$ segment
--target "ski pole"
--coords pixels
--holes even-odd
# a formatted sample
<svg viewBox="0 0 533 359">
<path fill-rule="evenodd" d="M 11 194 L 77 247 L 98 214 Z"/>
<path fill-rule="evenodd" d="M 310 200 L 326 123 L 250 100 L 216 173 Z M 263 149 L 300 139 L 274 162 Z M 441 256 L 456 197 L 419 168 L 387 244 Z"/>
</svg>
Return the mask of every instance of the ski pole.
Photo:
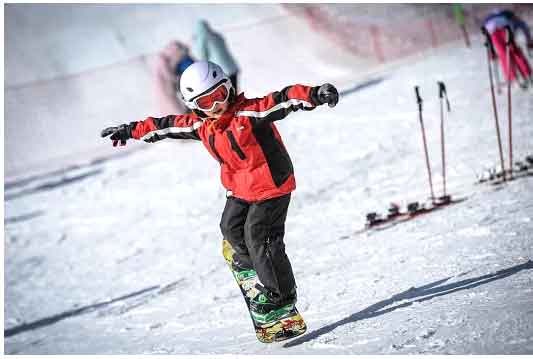
<svg viewBox="0 0 533 359">
<path fill-rule="evenodd" d="M 514 74 L 514 69 L 513 62 L 511 56 L 511 46 L 513 42 L 513 34 L 511 28 L 508 26 L 506 26 L 507 37 L 506 46 L 506 53 L 508 68 L 507 89 L 508 111 L 508 125 L 509 147 L 509 160 L 510 170 L 509 168 L 510 175 L 510 179 L 512 179 L 513 173 L 512 148 L 512 110 L 511 87 L 511 81 Z"/>
<path fill-rule="evenodd" d="M 501 88 L 500 83 L 501 83 L 499 71 L 498 59 L 498 55 L 497 55 L 492 42 L 490 35 L 484 26 L 482 26 L 481 29 L 482 33 L 485 35 L 486 39 L 485 45 L 487 46 L 488 43 L 489 57 L 489 63 L 493 63 L 494 65 L 494 80 L 496 89 L 498 94 L 501 94 Z"/>
<path fill-rule="evenodd" d="M 440 104 L 441 133 L 441 152 L 442 166 L 443 188 L 443 199 L 446 195 L 446 171 L 445 150 L 445 146 L 444 125 L 444 103 L 443 99 L 446 98 L 447 110 L 449 113 L 451 110 L 449 101 L 447 95 L 446 88 L 444 82 L 438 81 Z"/>
<path fill-rule="evenodd" d="M 496 88 L 498 95 L 501 95 L 502 91 L 501 84 L 502 83 L 499 68 L 498 62 L 498 58 L 495 52 L 494 48 L 491 42 L 491 53 L 493 54 L 494 62 L 493 60 L 494 66 L 494 74 L 496 86 Z"/>
<path fill-rule="evenodd" d="M 435 198 L 433 188 L 431 172 L 427 147 L 427 143 L 425 133 L 422 114 L 422 100 L 419 93 L 419 87 L 415 85 L 415 92 L 419 109 L 419 118 L 421 126 L 422 135 L 425 155 L 426 164 L 427 168 L 430 187 L 432 204 L 433 203 L 435 203 Z"/>
<path fill-rule="evenodd" d="M 492 45 L 490 37 L 486 29 L 483 26 L 481 29 L 483 33 L 486 37 L 485 46 L 487 48 L 487 52 L 488 68 L 490 84 L 493 110 L 498 146 L 501 166 L 503 173 L 503 177 L 504 181 L 506 180 L 503 153 L 501 137 L 499 124 L 497 107 L 496 102 L 492 72 L 491 59 L 491 48 L 494 52 Z"/>
<path fill-rule="evenodd" d="M 452 4 L 452 9 L 457 23 L 462 30 L 466 46 L 470 48 L 470 42 L 468 34 L 465 23 L 465 16 L 463 6 L 460 4 L 454 3 L 456 4 Z"/>
</svg>

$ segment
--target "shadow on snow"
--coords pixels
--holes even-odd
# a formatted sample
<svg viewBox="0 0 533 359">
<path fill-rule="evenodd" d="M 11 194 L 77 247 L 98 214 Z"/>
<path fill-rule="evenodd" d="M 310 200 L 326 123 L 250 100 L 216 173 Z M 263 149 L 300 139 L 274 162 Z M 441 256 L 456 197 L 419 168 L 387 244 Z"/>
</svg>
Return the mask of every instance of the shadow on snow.
<svg viewBox="0 0 533 359">
<path fill-rule="evenodd" d="M 63 312 L 37 320 L 32 322 L 26 323 L 4 330 L 4 336 L 5 338 L 29 331 L 52 325 L 65 319 L 85 314 L 109 307 L 116 303 L 124 302 L 125 301 L 136 298 L 142 298 L 137 303 L 133 303 L 130 307 L 122 310 L 124 312 L 134 307 L 144 304 L 152 298 L 174 291 L 184 280 L 180 279 L 164 286 L 160 285 L 153 286 L 139 290 L 135 292 L 124 295 L 104 301 Z"/>
<path fill-rule="evenodd" d="M 45 190 L 49 190 L 76 182 L 95 175 L 102 173 L 103 169 L 93 167 L 128 156 L 144 148 L 139 147 L 104 156 L 99 156 L 85 162 L 78 164 L 70 165 L 62 168 L 47 172 L 18 179 L 11 180 L 4 183 L 4 191 L 9 193 L 5 193 L 4 200 L 6 201 Z M 12 190 L 23 187 L 28 187 L 32 184 L 35 185 L 31 188 L 25 188 L 14 194 Z M 77 171 L 85 172 L 80 174 L 73 174 Z"/>
<path fill-rule="evenodd" d="M 18 216 L 9 217 L 5 217 L 4 219 L 4 223 L 5 225 L 15 223 L 26 221 L 43 215 L 45 211 L 34 211 L 29 213 Z"/>
<path fill-rule="evenodd" d="M 339 94 L 341 96 L 345 96 L 364 89 L 378 84 L 382 82 L 385 78 L 383 77 L 379 77 L 377 78 L 371 79 L 362 83 L 358 84 L 353 87 L 346 89 L 340 91 Z"/>
<path fill-rule="evenodd" d="M 52 180 L 34 187 L 23 190 L 16 193 L 8 194 L 10 193 L 4 195 L 4 200 L 7 201 L 21 197 L 44 191 L 50 190 L 77 182 L 93 176 L 101 174 L 103 172 L 101 169 L 97 169 L 79 175 L 71 176 L 67 176 L 57 179 Z"/>
<path fill-rule="evenodd" d="M 501 270 L 485 275 L 448 284 L 442 284 L 451 278 L 450 277 L 439 280 L 420 287 L 413 287 L 390 298 L 374 304 L 362 310 L 334 323 L 325 326 L 300 337 L 288 343 L 284 344 L 284 347 L 290 347 L 298 345 L 317 338 L 322 335 L 330 332 L 341 326 L 363 320 L 383 315 L 398 309 L 410 306 L 414 303 L 418 303 L 433 299 L 433 298 L 450 294 L 459 291 L 474 288 L 512 275 L 524 270 L 533 269 L 533 261 L 530 260 L 525 263 Z M 401 303 L 389 308 L 385 308 L 395 303 L 407 300 L 411 300 L 406 302 Z"/>
</svg>

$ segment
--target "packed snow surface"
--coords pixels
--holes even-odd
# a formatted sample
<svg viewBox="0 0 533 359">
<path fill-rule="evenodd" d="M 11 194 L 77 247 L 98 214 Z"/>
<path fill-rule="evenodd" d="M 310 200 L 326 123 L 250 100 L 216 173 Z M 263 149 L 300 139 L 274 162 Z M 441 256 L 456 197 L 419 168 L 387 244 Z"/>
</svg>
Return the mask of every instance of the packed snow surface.
<svg viewBox="0 0 533 359">
<path fill-rule="evenodd" d="M 498 157 L 485 56 L 481 38 L 474 36 L 472 49 L 457 42 L 364 77 L 354 76 L 336 108 L 322 107 L 310 112 L 295 112 L 277 124 L 294 163 L 298 189 L 293 194 L 286 226 L 286 250 L 292 263 L 298 286 L 298 307 L 309 326 L 306 334 L 289 342 L 267 345 L 257 342 L 243 299 L 222 257 L 218 222 L 225 203 L 225 192 L 219 183 L 219 167 L 200 143 L 171 140 L 141 145 L 133 153 L 117 147 L 117 157 L 99 159 L 62 171 L 5 184 L 5 352 L 11 354 L 375 354 L 533 354 L 533 178 L 525 177 L 500 186 L 475 185 L 476 173 L 497 163 Z M 355 235 L 370 210 L 385 211 L 390 202 L 424 201 L 430 195 L 413 86 L 420 85 L 435 191 L 441 195 L 440 124 L 437 80 L 446 82 L 452 110 L 445 118 L 448 193 L 468 200 L 382 231 Z M 533 153 L 533 94 L 513 87 L 513 125 L 514 159 Z M 245 68 L 255 95 L 278 89 L 264 86 L 262 77 L 253 78 L 254 67 Z M 502 134 L 506 146 L 506 93 L 498 96 Z M 293 76 L 281 70 L 273 75 L 280 83 Z M 266 51 L 260 55 L 275 61 L 277 54 Z M 323 62 L 309 54 L 307 64 Z M 315 78 L 331 82 L 326 71 Z"/>
</svg>

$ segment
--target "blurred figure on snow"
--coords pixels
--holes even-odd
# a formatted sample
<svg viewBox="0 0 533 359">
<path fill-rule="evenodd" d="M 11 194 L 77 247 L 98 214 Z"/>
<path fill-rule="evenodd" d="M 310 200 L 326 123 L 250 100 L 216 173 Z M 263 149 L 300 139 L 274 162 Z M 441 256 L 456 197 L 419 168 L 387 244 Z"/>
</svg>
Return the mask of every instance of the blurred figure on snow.
<svg viewBox="0 0 533 359">
<path fill-rule="evenodd" d="M 510 70 L 507 58 L 506 48 L 507 36 L 505 28 L 508 26 L 513 32 L 517 29 L 521 29 L 526 37 L 528 49 L 533 49 L 533 42 L 528 25 L 510 10 L 495 10 L 485 18 L 483 25 L 490 35 L 494 47 L 500 60 L 501 65 L 507 79 L 512 81 L 516 79 L 516 70 L 517 68 L 524 80 L 530 79 L 533 83 L 533 78 L 531 77 L 532 71 L 527 59 L 520 48 L 513 42 L 510 45 L 510 56 L 514 69 Z"/>
<path fill-rule="evenodd" d="M 200 60 L 210 61 L 219 65 L 230 78 L 234 88 L 238 91 L 238 80 L 239 68 L 234 58 L 228 48 L 223 37 L 220 33 L 213 30 L 205 20 L 199 20 L 196 25 L 195 32 L 193 37 L 194 49 L 193 53 Z"/>
<path fill-rule="evenodd" d="M 177 114 L 181 114 L 189 112 L 178 93 L 178 84 L 182 73 L 189 65 L 193 63 L 193 60 L 189 54 L 189 48 L 184 44 L 178 41 L 174 40 L 166 45 L 157 55 L 155 61 L 153 71 L 154 89 L 156 104 L 156 115 Z"/>
</svg>

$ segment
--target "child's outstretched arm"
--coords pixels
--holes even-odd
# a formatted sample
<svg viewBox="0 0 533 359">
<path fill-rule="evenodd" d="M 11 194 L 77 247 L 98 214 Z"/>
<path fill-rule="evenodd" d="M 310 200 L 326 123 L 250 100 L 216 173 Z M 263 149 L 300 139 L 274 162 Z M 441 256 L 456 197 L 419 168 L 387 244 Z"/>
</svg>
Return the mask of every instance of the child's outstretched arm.
<svg viewBox="0 0 533 359">
<path fill-rule="evenodd" d="M 318 106 L 327 103 L 330 107 L 334 107 L 337 103 L 339 98 L 338 90 L 332 85 L 328 83 L 323 85 L 314 87 L 301 85 L 294 85 L 286 87 L 283 90 L 274 92 L 262 98 L 252 100 L 250 104 L 241 111 L 239 111 L 238 115 L 246 116 L 271 122 L 280 120 L 284 118 L 291 112 L 299 110 L 312 110 Z"/>
<path fill-rule="evenodd" d="M 119 140 L 122 147 L 128 139 L 144 140 L 146 142 L 155 142 L 166 138 L 181 139 L 187 139 L 200 140 L 197 130 L 202 125 L 202 121 L 190 115 L 171 115 L 159 118 L 149 117 L 143 121 L 138 121 L 127 124 L 123 124 L 119 126 L 105 128 L 101 133 L 102 138 L 109 136 L 113 142 L 113 146 L 117 146 Z"/>
</svg>

